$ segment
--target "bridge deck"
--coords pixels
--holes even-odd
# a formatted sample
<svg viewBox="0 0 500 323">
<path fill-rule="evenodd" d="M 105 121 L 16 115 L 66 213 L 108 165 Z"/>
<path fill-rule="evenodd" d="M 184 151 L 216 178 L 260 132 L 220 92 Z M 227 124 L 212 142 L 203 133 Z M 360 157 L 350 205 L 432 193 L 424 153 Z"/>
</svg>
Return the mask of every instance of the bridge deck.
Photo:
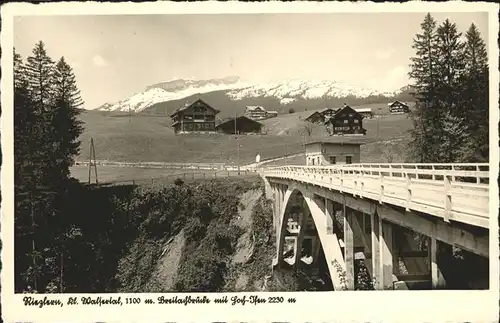
<svg viewBox="0 0 500 323">
<path fill-rule="evenodd" d="M 445 222 L 454 221 L 485 228 L 489 228 L 489 164 L 351 164 L 349 165 L 315 166 L 287 166 L 263 168 L 258 170 L 262 176 L 270 178 L 277 178 L 311 184 L 372 200 L 405 208 L 410 211 L 416 211 L 442 218 Z"/>
</svg>

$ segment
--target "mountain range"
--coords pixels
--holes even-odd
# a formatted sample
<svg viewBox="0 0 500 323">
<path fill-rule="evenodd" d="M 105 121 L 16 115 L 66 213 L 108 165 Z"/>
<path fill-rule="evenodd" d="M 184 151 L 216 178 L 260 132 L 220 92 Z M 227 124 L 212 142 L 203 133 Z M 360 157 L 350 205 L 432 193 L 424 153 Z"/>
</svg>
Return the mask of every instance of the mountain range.
<svg viewBox="0 0 500 323">
<path fill-rule="evenodd" d="M 382 92 L 372 89 L 351 86 L 338 81 L 326 80 L 308 80 L 298 79 L 261 83 L 256 84 L 242 81 L 239 77 L 231 76 L 230 77 L 202 80 L 179 79 L 148 85 L 145 90 L 126 99 L 113 103 L 105 103 L 95 110 L 155 114 L 170 114 L 177 108 L 185 104 L 200 98 L 221 111 L 222 116 L 232 115 L 242 113 L 247 105 L 262 105 L 268 110 L 274 110 L 281 112 L 313 110 L 347 103 L 352 106 L 370 103 L 384 103 L 393 100 L 411 100 L 409 93 L 409 86 L 390 92 Z"/>
</svg>

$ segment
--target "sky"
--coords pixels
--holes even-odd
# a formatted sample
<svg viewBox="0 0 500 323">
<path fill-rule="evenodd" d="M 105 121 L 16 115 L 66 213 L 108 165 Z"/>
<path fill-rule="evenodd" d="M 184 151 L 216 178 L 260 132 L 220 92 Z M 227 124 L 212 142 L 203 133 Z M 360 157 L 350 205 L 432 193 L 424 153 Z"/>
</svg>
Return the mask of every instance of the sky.
<svg viewBox="0 0 500 323">
<path fill-rule="evenodd" d="M 17 52 L 25 59 L 39 40 L 44 41 L 49 56 L 56 60 L 63 56 L 74 69 L 77 81 L 87 108 L 93 109 L 107 102 L 115 102 L 142 91 L 150 84 L 176 79 L 206 79 L 230 76 L 237 76 L 248 82 L 266 82 L 292 78 L 341 81 L 349 85 L 371 88 L 381 91 L 395 90 L 409 83 L 408 76 L 410 57 L 414 55 L 412 44 L 415 34 L 419 32 L 425 13 L 311 13 L 305 14 L 228 14 L 206 15 L 132 15 L 24 16 L 16 17 L 14 23 L 14 45 Z M 488 38 L 488 13 L 470 13 L 431 13 L 439 23 L 448 18 L 457 25 L 459 31 L 465 33 L 472 22 L 476 24 L 484 39 Z"/>
</svg>

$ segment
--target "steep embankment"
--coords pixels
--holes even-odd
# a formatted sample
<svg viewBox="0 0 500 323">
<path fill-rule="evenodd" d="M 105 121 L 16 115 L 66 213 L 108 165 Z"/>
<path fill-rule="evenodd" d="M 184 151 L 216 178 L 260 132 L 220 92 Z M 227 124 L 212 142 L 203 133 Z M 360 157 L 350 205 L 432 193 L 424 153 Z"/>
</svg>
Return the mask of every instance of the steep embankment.
<svg viewBox="0 0 500 323">
<path fill-rule="evenodd" d="M 156 190 L 151 189 L 139 194 L 132 211 L 143 215 L 137 236 L 120 262 L 117 277 L 120 292 L 207 292 L 249 290 L 260 290 L 266 278 L 271 272 L 270 265 L 274 250 L 272 243 L 272 213 L 267 201 L 263 197 L 260 183 L 241 180 L 221 180 L 210 182 L 206 181 L 191 185 L 184 184 Z"/>
</svg>

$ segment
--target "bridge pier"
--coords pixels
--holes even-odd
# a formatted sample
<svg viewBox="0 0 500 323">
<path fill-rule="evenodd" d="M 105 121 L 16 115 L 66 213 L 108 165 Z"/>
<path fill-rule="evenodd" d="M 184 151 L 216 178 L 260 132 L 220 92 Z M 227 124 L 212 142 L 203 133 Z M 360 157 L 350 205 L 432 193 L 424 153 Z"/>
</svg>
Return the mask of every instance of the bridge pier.
<svg viewBox="0 0 500 323">
<path fill-rule="evenodd" d="M 297 237 L 295 241 L 295 245 L 294 266 L 293 264 L 294 269 L 297 269 L 302 257 L 302 249 L 304 238 L 305 233 L 307 225 L 307 221 L 310 217 L 310 213 L 309 209 L 306 204 L 305 206 L 305 201 L 301 201 L 302 207 L 302 212 L 300 213 L 299 220 L 299 232 Z"/>
<path fill-rule="evenodd" d="M 312 237 L 312 243 L 311 241 L 312 247 L 311 246 L 312 254 L 312 264 L 315 265 L 318 263 L 319 254 L 321 249 L 321 243 L 319 237 Z"/>
<path fill-rule="evenodd" d="M 382 289 L 392 289 L 393 285 L 393 271 L 394 273 L 393 264 L 393 228 L 391 224 L 384 221 L 379 218 L 378 224 L 379 226 L 379 255 L 380 258 L 379 263 L 380 268 L 379 275 L 379 279 L 376 279 L 382 283 L 378 286 Z"/>
<path fill-rule="evenodd" d="M 333 234 L 334 228 L 333 218 L 335 210 L 334 209 L 334 205 L 331 200 L 325 197 L 324 200 L 324 212 L 326 217 L 327 223 L 327 234 Z"/>
<path fill-rule="evenodd" d="M 275 221 L 276 245 L 276 256 L 273 262 L 273 266 L 278 266 L 282 263 L 283 259 L 284 245 L 286 234 L 287 220 L 289 219 L 289 215 L 286 212 L 288 201 L 292 192 L 288 190 L 288 185 L 276 184 L 273 189 L 274 195 L 279 202 L 276 203 L 273 217 Z"/>
<path fill-rule="evenodd" d="M 273 199 L 274 187 L 275 184 L 271 184 L 269 180 L 267 178 L 263 178 L 265 191 L 265 195 L 266 199 L 271 200 Z"/>
<path fill-rule="evenodd" d="M 445 273 L 452 285 L 457 278 L 442 257 L 451 257 L 451 245 L 484 257 L 488 257 L 488 234 L 461 224 L 475 225 L 487 230 L 481 217 L 482 207 L 472 213 L 472 204 L 463 202 L 469 194 L 475 194 L 475 190 L 481 190 L 485 184 L 465 184 L 452 178 L 445 182 L 446 194 L 456 196 L 451 205 L 448 199 L 439 200 L 440 180 L 425 178 L 431 170 L 424 170 L 415 177 L 409 177 L 407 168 L 399 176 L 392 167 L 366 171 L 362 168 L 346 167 L 346 172 L 331 168 L 319 170 L 315 168 L 304 170 L 299 167 L 291 166 L 264 172 L 266 195 L 274 199 L 274 226 L 276 230 L 277 254 L 273 264 L 281 264 L 283 260 L 284 241 L 294 241 L 294 257 L 286 260 L 296 268 L 301 261 L 303 241 L 311 240 L 312 265 L 317 263 L 319 252 L 323 249 L 326 262 L 335 290 L 353 290 L 355 279 L 354 267 L 358 252 L 363 252 L 366 265 L 376 290 L 393 289 L 411 289 L 414 283 L 425 283 L 427 288 L 439 289 L 446 286 Z M 305 212 L 287 228 L 289 216 L 286 211 L 289 199 L 301 194 L 304 201 L 301 209 Z M 405 233 L 406 228 L 428 238 L 427 250 L 419 249 L 414 234 Z M 307 232 L 307 218 L 313 219 L 317 232 L 317 237 Z M 447 244 L 449 250 L 442 252 L 440 244 Z M 448 171 L 434 170 L 432 172 L 444 174 Z"/>
<path fill-rule="evenodd" d="M 431 275 L 431 279 L 432 289 L 440 289 L 446 287 L 446 282 L 443 275 L 440 270 L 438 263 L 438 259 L 437 255 L 438 251 L 438 242 L 435 236 L 429 237 L 430 245 L 428 249 L 429 253 L 430 267 Z"/>
<path fill-rule="evenodd" d="M 375 290 L 382 290 L 383 283 L 381 277 L 380 244 L 380 227 L 379 223 L 380 219 L 376 211 L 370 216 L 371 230 L 371 248 L 372 276 L 373 286 Z"/>
<path fill-rule="evenodd" d="M 354 244 L 353 223 L 353 219 L 354 215 L 352 210 L 346 207 L 345 202 L 342 206 L 343 210 L 343 215 L 344 221 L 343 225 L 344 229 L 344 245 L 345 243 L 344 252 L 344 256 L 346 271 L 346 286 L 347 290 L 355 290 L 354 266 L 354 262 L 355 258 L 354 253 Z"/>
</svg>

